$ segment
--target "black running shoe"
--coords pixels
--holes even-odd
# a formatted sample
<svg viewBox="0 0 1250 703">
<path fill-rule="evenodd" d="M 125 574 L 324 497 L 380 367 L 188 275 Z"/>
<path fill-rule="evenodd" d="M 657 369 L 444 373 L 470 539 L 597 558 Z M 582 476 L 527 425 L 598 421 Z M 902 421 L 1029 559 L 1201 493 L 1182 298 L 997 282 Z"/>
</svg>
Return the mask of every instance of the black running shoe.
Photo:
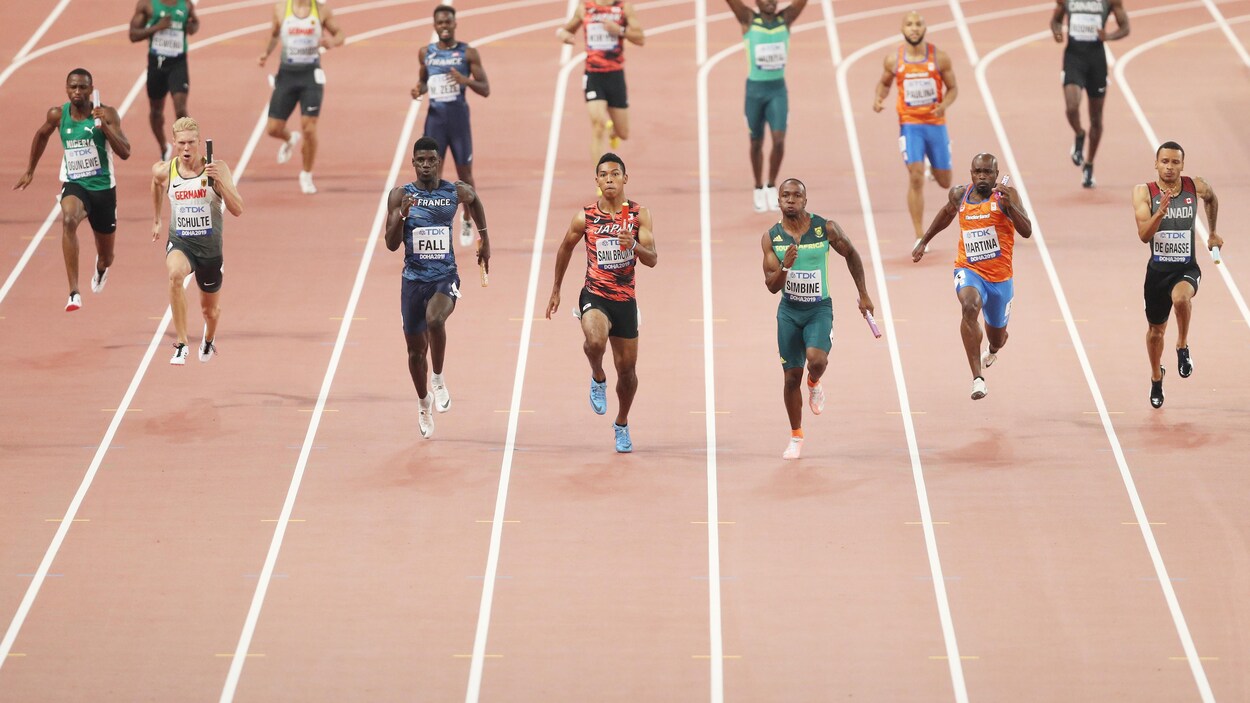
<svg viewBox="0 0 1250 703">
<path fill-rule="evenodd" d="M 1190 357 L 1189 348 L 1187 347 L 1177 349 L 1178 367 L 1178 373 L 1183 378 L 1187 378 L 1193 373 L 1193 363 Z"/>
<path fill-rule="evenodd" d="M 1096 184 L 1093 174 L 1093 164 L 1085 164 L 1083 170 L 1083 177 L 1082 186 L 1087 189 L 1094 188 Z"/>
<path fill-rule="evenodd" d="M 1151 406 L 1157 409 L 1162 407 L 1164 400 L 1164 395 L 1162 385 L 1162 378 L 1166 371 L 1163 367 L 1160 367 L 1161 378 L 1157 381 L 1152 380 L 1151 385 L 1150 402 Z"/>
<path fill-rule="evenodd" d="M 1085 141 L 1086 135 L 1083 132 L 1075 137 L 1074 144 L 1070 153 L 1071 160 L 1078 168 L 1084 164 L 1083 149 Z"/>
</svg>

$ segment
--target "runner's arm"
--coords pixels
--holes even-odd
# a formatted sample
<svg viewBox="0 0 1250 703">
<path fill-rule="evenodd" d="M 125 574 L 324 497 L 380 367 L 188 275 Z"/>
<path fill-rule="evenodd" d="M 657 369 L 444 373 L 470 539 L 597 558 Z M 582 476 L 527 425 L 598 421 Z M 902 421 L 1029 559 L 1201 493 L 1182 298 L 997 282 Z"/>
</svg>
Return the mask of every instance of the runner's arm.
<svg viewBox="0 0 1250 703">
<path fill-rule="evenodd" d="M 116 155 L 123 160 L 127 160 L 131 152 L 130 143 L 122 130 L 121 119 L 116 109 L 110 106 L 102 106 L 93 111 L 100 120 L 106 139 Z"/>
<path fill-rule="evenodd" d="M 153 199 L 154 216 L 152 234 L 152 241 L 157 241 L 161 232 L 162 216 L 162 209 L 168 183 L 169 162 L 162 161 L 156 163 L 152 168 L 152 177 L 151 192 Z"/>
<path fill-rule="evenodd" d="M 24 190 L 33 179 L 35 169 L 47 145 L 49 139 L 59 128 L 61 108 L 49 108 L 44 123 L 38 128 L 32 141 L 27 169 L 12 190 Z"/>
<path fill-rule="evenodd" d="M 561 284 L 574 250 L 585 234 L 585 212 L 579 212 L 573 219 L 559 248 L 556 256 L 554 281 L 546 312 L 546 318 L 549 319 L 559 308 Z"/>
<path fill-rule="evenodd" d="M 793 0 L 781 14 L 786 25 L 789 26 L 795 21 L 805 8 L 808 0 Z"/>
<path fill-rule="evenodd" d="M 883 64 L 883 73 L 878 83 L 875 87 L 875 97 L 872 109 L 876 112 L 881 112 L 884 107 L 884 100 L 888 95 L 891 87 L 895 79 L 895 63 L 892 55 L 887 55 Z"/>
<path fill-rule="evenodd" d="M 1050 28 L 1055 42 L 1062 43 L 1064 38 L 1063 31 L 1063 21 L 1066 14 L 1066 9 L 1065 0 L 1056 0 L 1057 4 L 1050 22 Z"/>
<path fill-rule="evenodd" d="M 1149 243 L 1157 231 L 1162 219 L 1166 213 L 1171 198 L 1168 194 L 1164 193 L 1157 211 L 1152 214 L 1148 185 L 1140 184 L 1133 187 L 1133 203 L 1139 238 L 1144 243 Z"/>
<path fill-rule="evenodd" d="M 487 229 L 486 218 L 483 205 L 474 188 L 470 184 L 457 180 L 456 185 L 459 202 L 465 204 L 480 236 L 480 242 L 476 256 L 478 265 L 483 267 L 485 272 L 489 274 L 490 244 Z"/>
<path fill-rule="evenodd" d="M 853 245 L 837 223 L 832 220 L 826 220 L 826 228 L 828 232 L 832 249 L 845 258 L 848 270 L 851 274 L 857 288 L 859 307 L 862 313 L 872 313 L 875 309 L 873 302 L 867 290 L 862 259 Z"/>
<path fill-rule="evenodd" d="M 188 10 L 189 14 L 188 19 L 184 26 L 187 35 L 193 35 L 198 32 L 200 25 L 200 20 L 196 10 L 196 5 L 193 3 L 188 3 Z"/>
<path fill-rule="evenodd" d="M 149 0 L 138 0 L 135 13 L 130 22 L 128 33 L 129 40 L 133 43 L 147 40 L 159 31 L 172 25 L 172 20 L 166 17 L 151 26 L 147 26 L 151 18 L 151 4 Z"/>
<path fill-rule="evenodd" d="M 644 45 L 645 41 L 645 36 L 643 27 L 637 21 L 632 4 L 626 3 L 623 7 L 623 12 L 625 23 L 620 36 L 633 44 L 640 46 Z"/>
<path fill-rule="evenodd" d="M 958 208 L 966 190 L 966 186 L 961 185 L 950 188 L 948 200 L 944 206 L 938 210 L 923 237 L 916 244 L 913 249 L 913 261 L 919 261 L 923 255 L 925 246 L 940 232 L 950 225 L 958 213 Z"/>
<path fill-rule="evenodd" d="M 282 19 L 282 5 L 277 3 L 274 8 L 272 19 L 272 26 L 271 31 L 265 51 L 259 58 L 258 62 L 260 66 L 264 66 L 268 58 L 273 52 L 280 42 Z"/>
<path fill-rule="evenodd" d="M 318 9 L 321 14 L 323 27 L 329 35 L 328 39 L 324 34 L 321 41 L 321 46 L 327 49 L 335 48 L 343 45 L 345 41 L 345 34 L 339 25 L 331 10 L 322 2 L 318 2 Z"/>
<path fill-rule="evenodd" d="M 652 228 L 653 223 L 651 214 L 648 208 L 640 207 L 638 215 L 639 231 L 637 239 L 634 245 L 634 251 L 637 261 L 649 267 L 655 267 L 658 262 L 658 253 L 653 235 Z"/>
<path fill-rule="evenodd" d="M 234 216 L 240 216 L 243 211 L 243 200 L 234 183 L 228 166 L 225 161 L 215 160 L 206 165 L 206 174 L 214 180 L 214 190 L 222 196 L 225 207 Z"/>
<path fill-rule="evenodd" d="M 470 47 L 466 52 L 466 59 L 468 63 L 470 75 L 470 79 L 463 84 L 478 94 L 483 97 L 488 97 L 490 93 L 490 88 L 489 81 L 484 70 L 480 55 L 477 49 Z"/>
<path fill-rule="evenodd" d="M 1209 232 L 1208 241 L 1208 248 L 1220 246 L 1224 243 L 1222 237 L 1216 234 L 1216 226 L 1218 211 L 1218 200 L 1213 189 L 1205 179 L 1200 177 L 1194 177 L 1197 195 L 1204 201 L 1204 208 L 1206 212 Z"/>
<path fill-rule="evenodd" d="M 770 293 L 775 294 L 783 288 L 789 268 L 777 257 L 766 231 L 761 240 L 764 255 L 763 265 L 765 284 Z M 792 264 L 797 256 L 797 248 L 793 244 L 787 249 L 786 256 Z"/>
<path fill-rule="evenodd" d="M 1006 193 L 1008 197 L 1005 201 L 1000 198 L 1000 203 L 1005 202 L 1004 212 L 1011 220 L 1018 234 L 1025 238 L 1031 237 L 1032 231 L 1031 221 L 1021 204 L 1017 190 L 1014 187 L 1000 184 L 995 186 L 995 190 Z"/>
<path fill-rule="evenodd" d="M 385 242 L 389 251 L 397 251 L 403 239 L 403 225 L 406 218 L 407 211 L 411 206 L 413 199 L 411 195 L 405 195 L 403 187 L 392 188 L 388 197 L 388 211 L 384 234 Z"/>
<path fill-rule="evenodd" d="M 1110 4 L 1112 13 L 1116 20 L 1117 26 L 1116 32 L 1106 33 L 1105 28 L 1100 31 L 1101 38 L 1105 41 L 1112 41 L 1124 38 L 1130 34 L 1129 18 L 1126 9 L 1124 8 L 1122 0 L 1111 0 Z"/>
<path fill-rule="evenodd" d="M 744 34 L 748 30 L 753 17 L 752 11 L 744 4 L 743 0 L 726 0 L 731 11 L 741 26 Z"/>
<path fill-rule="evenodd" d="M 945 112 L 956 100 L 959 92 L 956 81 L 952 63 L 948 55 L 939 49 L 936 53 L 940 75 L 944 85 L 944 92 L 942 101 L 936 107 L 935 111 L 938 117 L 944 116 Z"/>
<path fill-rule="evenodd" d="M 563 26 L 557 29 L 557 37 L 564 43 L 570 44 L 574 43 L 574 35 L 578 28 L 582 25 L 584 16 L 584 6 L 579 3 L 570 19 Z"/>
<path fill-rule="evenodd" d="M 428 91 L 428 83 L 429 75 L 428 68 L 425 62 L 426 56 L 426 52 L 423 50 L 418 52 L 419 73 L 417 85 L 412 89 L 411 93 L 413 100 L 418 99 Z"/>
</svg>

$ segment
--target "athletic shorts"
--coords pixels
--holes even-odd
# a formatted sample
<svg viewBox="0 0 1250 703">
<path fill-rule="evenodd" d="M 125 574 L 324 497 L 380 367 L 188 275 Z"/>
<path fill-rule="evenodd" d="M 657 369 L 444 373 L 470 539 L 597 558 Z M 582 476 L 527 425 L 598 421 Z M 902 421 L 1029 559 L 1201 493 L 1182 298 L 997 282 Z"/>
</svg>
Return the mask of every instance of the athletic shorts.
<svg viewBox="0 0 1250 703">
<path fill-rule="evenodd" d="M 428 112 L 423 135 L 433 138 L 438 144 L 438 154 L 441 162 L 449 148 L 457 165 L 472 165 L 473 151 L 468 105 L 452 106 L 445 108 L 434 108 L 432 103 Z"/>
<path fill-rule="evenodd" d="M 788 109 L 788 92 L 784 79 L 765 81 L 755 81 L 748 79 L 746 83 L 745 98 L 745 112 L 751 140 L 760 140 L 764 138 L 765 124 L 773 131 L 783 132 L 787 129 Z"/>
<path fill-rule="evenodd" d="M 1009 320 L 1011 305 L 1014 295 L 1014 284 L 1012 279 L 1000 282 L 988 282 L 973 270 L 965 268 L 955 268 L 954 273 L 956 293 L 966 287 L 973 287 L 979 292 L 982 308 L 982 312 L 986 325 L 999 329 L 1006 328 Z"/>
<path fill-rule="evenodd" d="M 1062 78 L 1063 85 L 1075 85 L 1085 89 L 1089 96 L 1099 98 L 1104 97 L 1106 91 L 1108 70 L 1105 52 L 1102 46 L 1074 49 L 1070 43 L 1064 53 Z"/>
<path fill-rule="evenodd" d="M 301 115 L 318 118 L 323 97 L 324 81 L 324 73 L 319 69 L 289 69 L 283 66 L 277 73 L 268 113 L 269 118 L 285 121 L 291 114 L 298 102 L 301 109 Z"/>
<path fill-rule="evenodd" d="M 216 293 L 220 291 L 223 280 L 223 256 L 207 257 L 195 253 L 179 237 L 171 237 L 167 243 L 167 256 L 174 250 L 180 251 L 187 259 L 195 276 L 197 285 L 202 292 L 209 293 Z"/>
<path fill-rule="evenodd" d="M 807 349 L 819 349 L 827 353 L 831 350 L 833 338 L 833 309 L 831 300 L 827 299 L 818 303 L 804 304 L 791 303 L 784 299 L 778 304 L 777 317 L 777 336 L 778 348 L 783 369 L 803 368 L 807 360 Z"/>
<path fill-rule="evenodd" d="M 1176 270 L 1160 270 L 1148 267 L 1146 273 L 1144 285 L 1145 314 L 1150 325 L 1164 325 L 1169 319 L 1172 307 L 1172 289 L 1183 280 L 1193 287 L 1196 295 L 1201 279 L 1201 270 L 1195 262 L 1182 269 Z"/>
<path fill-rule="evenodd" d="M 900 125 L 899 147 L 906 164 L 921 162 L 927 157 L 933 170 L 951 170 L 952 166 L 950 142 L 946 125 L 917 124 L 905 123 Z"/>
<path fill-rule="evenodd" d="M 186 54 L 178 57 L 162 57 L 149 53 L 148 60 L 146 91 L 150 99 L 161 99 L 170 93 L 189 93 L 189 72 Z"/>
<path fill-rule="evenodd" d="M 82 202 L 93 232 L 106 235 L 116 233 L 116 189 L 112 188 L 105 190 L 88 190 L 81 185 L 72 181 L 64 183 L 58 201 L 67 196 L 73 196 Z"/>
<path fill-rule="evenodd" d="M 636 300 L 618 301 L 605 298 L 595 294 L 583 288 L 579 297 L 579 304 L 577 309 L 574 313 L 579 320 L 585 312 L 592 309 L 598 310 L 606 316 L 610 324 L 608 336 L 626 339 L 635 339 L 639 336 L 640 316 Z"/>
<path fill-rule="evenodd" d="M 458 275 L 453 274 L 436 281 L 424 281 L 402 278 L 401 297 L 401 312 L 403 323 L 403 330 L 406 335 L 418 334 L 427 330 L 426 312 L 428 304 L 436 294 L 442 294 L 451 298 L 454 307 L 455 302 L 460 296 L 459 288 L 460 282 Z"/>
<path fill-rule="evenodd" d="M 584 90 L 586 102 L 601 100 L 607 100 L 608 107 L 622 109 L 628 108 L 628 98 L 623 68 L 622 70 L 603 72 L 586 72 L 584 76 Z"/>
</svg>

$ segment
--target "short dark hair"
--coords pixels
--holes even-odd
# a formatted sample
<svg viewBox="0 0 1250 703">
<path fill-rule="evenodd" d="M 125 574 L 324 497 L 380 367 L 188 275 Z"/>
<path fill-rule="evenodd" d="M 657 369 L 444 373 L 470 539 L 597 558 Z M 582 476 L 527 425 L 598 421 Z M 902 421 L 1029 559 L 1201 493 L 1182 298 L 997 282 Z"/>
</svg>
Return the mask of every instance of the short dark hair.
<svg viewBox="0 0 1250 703">
<path fill-rule="evenodd" d="M 453 6 L 445 4 L 440 4 L 434 8 L 431 16 L 435 16 L 442 12 L 450 13 L 454 18 L 456 14 L 456 10 Z"/>
<path fill-rule="evenodd" d="M 784 186 L 788 182 L 794 182 L 802 188 L 804 195 L 806 195 L 806 185 L 800 179 L 794 178 L 785 178 L 778 186 Z"/>
<path fill-rule="evenodd" d="M 1176 141 L 1167 141 L 1159 146 L 1156 152 L 1156 160 L 1157 160 L 1162 150 L 1167 149 L 1180 151 L 1183 161 L 1184 157 L 1184 150 Z"/>
<path fill-rule="evenodd" d="M 423 136 L 414 143 L 413 152 L 414 158 L 418 151 L 439 151 L 439 144 L 434 138 L 427 136 Z"/>
<path fill-rule="evenodd" d="M 595 168 L 595 172 L 597 175 L 599 166 L 605 163 L 617 163 L 621 168 L 623 174 L 628 172 L 623 161 L 619 156 L 609 151 L 601 156 Z"/>
<path fill-rule="evenodd" d="M 75 68 L 67 74 L 66 82 L 68 83 L 70 77 L 77 75 L 81 75 L 85 77 L 89 83 L 93 84 L 93 79 L 91 73 L 84 68 Z"/>
</svg>

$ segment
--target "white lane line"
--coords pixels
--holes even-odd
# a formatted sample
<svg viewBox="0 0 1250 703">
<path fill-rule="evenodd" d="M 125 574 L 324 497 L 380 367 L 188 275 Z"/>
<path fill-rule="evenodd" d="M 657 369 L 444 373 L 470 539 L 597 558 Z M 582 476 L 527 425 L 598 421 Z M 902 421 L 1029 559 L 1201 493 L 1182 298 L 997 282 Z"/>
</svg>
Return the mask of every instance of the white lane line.
<svg viewBox="0 0 1250 703">
<path fill-rule="evenodd" d="M 1241 41 L 1233 31 L 1230 25 L 1232 23 L 1226 20 L 1221 12 L 1212 0 L 1202 0 L 1203 4 L 1214 19 L 1221 30 L 1231 44 L 1245 66 L 1250 67 L 1250 55 Z"/>
<path fill-rule="evenodd" d="M 10 69 L 15 69 L 15 63 L 22 60 L 31 50 L 34 46 L 44 35 L 69 4 L 70 0 L 60 0 L 50 13 L 15 55 L 10 66 L 5 70 L 4 74 L 0 74 L 0 85 L 11 73 Z"/>
<path fill-rule="evenodd" d="M 1105 432 L 1171 615 L 1203 703 L 1214 703 L 1214 697 L 1187 625 L 1132 475 L 1078 330 L 1027 190 L 1026 179 L 1017 162 L 986 77 L 987 70 L 995 59 L 1014 49 L 1048 35 L 1049 31 L 1032 34 L 1000 46 L 988 54 L 976 68 L 977 82 L 1009 170 L 1016 178 L 1015 185 L 1025 207 L 1033 219 L 1033 238 L 1046 271 Z"/>
<path fill-rule="evenodd" d="M 1116 67 L 1115 74 L 1121 90 L 1152 149 L 1156 149 L 1161 142 L 1134 93 L 1130 83 L 1124 75 L 1129 63 L 1144 52 L 1170 41 L 1210 30 L 1216 28 L 1218 23 L 1208 23 L 1167 34 L 1142 44 L 1125 54 Z M 1214 267 L 1220 274 L 1241 314 L 1243 321 L 1250 326 L 1250 308 L 1231 274 L 1227 256 L 1224 263 Z M 1209 231 L 1207 226 L 1199 216 L 1196 220 L 1197 232 L 1205 244 L 1208 239 Z M 1240 16 L 1224 24 L 1235 24 L 1250 21 L 1250 16 Z"/>
</svg>

